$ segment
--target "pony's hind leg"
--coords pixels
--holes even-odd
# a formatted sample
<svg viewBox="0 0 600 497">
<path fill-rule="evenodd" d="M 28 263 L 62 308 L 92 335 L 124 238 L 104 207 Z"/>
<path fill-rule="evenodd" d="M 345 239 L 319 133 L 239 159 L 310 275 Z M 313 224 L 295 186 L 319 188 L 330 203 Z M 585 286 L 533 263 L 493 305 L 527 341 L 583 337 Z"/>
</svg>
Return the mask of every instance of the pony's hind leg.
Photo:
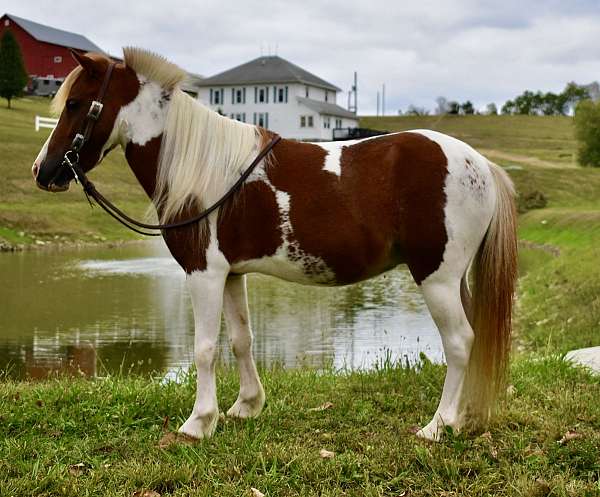
<svg viewBox="0 0 600 497">
<path fill-rule="evenodd" d="M 230 416 L 244 418 L 257 416 L 261 411 L 265 402 L 265 394 L 259 378 L 252 353 L 253 334 L 250 326 L 246 287 L 246 277 L 242 275 L 231 275 L 227 280 L 224 296 L 224 314 L 232 350 L 237 360 L 240 378 L 240 388 L 238 398 L 226 414 Z"/>
<path fill-rule="evenodd" d="M 445 426 L 450 426 L 456 431 L 460 430 L 464 422 L 462 409 L 464 405 L 462 401 L 464 383 L 474 338 L 474 334 L 466 315 L 461 298 L 461 278 L 456 276 L 450 277 L 434 273 L 422 283 L 422 292 L 427 305 L 440 333 L 447 364 L 447 372 L 439 405 L 431 421 L 417 433 L 417 436 L 431 440 L 438 441 L 443 431 Z"/>
</svg>

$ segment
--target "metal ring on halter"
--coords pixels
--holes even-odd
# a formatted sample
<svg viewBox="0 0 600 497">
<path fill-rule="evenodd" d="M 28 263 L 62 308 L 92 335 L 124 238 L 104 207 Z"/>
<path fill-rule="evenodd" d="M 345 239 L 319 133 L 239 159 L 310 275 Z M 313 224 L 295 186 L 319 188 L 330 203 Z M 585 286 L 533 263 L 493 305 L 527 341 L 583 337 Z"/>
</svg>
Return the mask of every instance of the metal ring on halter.
<svg viewBox="0 0 600 497">
<path fill-rule="evenodd" d="M 80 182 L 79 177 L 73 165 L 79 163 L 79 157 L 78 153 L 74 150 L 70 149 L 64 155 L 63 161 L 63 165 L 65 165 L 69 167 L 73 173 L 75 181 L 78 183 Z M 69 154 L 75 154 L 74 159 L 69 157 Z"/>
</svg>

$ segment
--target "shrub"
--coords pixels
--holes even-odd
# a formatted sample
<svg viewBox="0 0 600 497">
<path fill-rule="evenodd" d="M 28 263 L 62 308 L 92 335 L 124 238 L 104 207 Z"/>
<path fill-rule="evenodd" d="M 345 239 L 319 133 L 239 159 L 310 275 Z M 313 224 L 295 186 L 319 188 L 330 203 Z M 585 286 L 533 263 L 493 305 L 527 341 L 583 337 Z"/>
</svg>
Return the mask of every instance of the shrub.
<svg viewBox="0 0 600 497">
<path fill-rule="evenodd" d="M 578 142 L 578 160 L 581 165 L 585 166 L 600 167 L 600 102 L 594 102 L 590 100 L 583 100 L 577 105 L 574 116 L 575 130 L 575 135 Z"/>
</svg>

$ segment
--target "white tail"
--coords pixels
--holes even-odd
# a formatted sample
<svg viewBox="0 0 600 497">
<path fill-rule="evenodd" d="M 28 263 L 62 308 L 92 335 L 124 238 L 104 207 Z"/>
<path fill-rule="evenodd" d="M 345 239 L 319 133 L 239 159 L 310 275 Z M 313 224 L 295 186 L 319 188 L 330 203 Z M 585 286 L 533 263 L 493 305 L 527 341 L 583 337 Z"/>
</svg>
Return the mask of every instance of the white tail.
<svg viewBox="0 0 600 497">
<path fill-rule="evenodd" d="M 516 213 L 513 184 L 505 171 L 497 165 L 489 163 L 496 187 L 497 195 L 495 212 L 475 259 L 473 266 L 474 274 L 474 289 L 472 302 L 464 288 L 462 293 L 464 306 L 474 331 L 475 338 L 466 377 L 464 402 L 470 419 L 474 420 L 476 424 L 486 424 L 496 400 L 505 385 L 511 342 L 513 300 L 517 275 L 517 250 Z"/>
</svg>

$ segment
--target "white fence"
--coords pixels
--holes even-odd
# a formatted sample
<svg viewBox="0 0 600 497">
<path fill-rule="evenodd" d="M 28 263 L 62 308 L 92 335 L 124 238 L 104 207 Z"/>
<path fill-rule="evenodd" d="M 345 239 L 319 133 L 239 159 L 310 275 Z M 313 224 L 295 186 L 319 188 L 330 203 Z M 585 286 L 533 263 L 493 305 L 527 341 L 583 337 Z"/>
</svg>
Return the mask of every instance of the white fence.
<svg viewBox="0 0 600 497">
<path fill-rule="evenodd" d="M 58 119 L 43 117 L 36 115 L 35 118 L 35 129 L 37 132 L 41 128 L 49 128 L 54 129 L 58 123 Z"/>
</svg>

